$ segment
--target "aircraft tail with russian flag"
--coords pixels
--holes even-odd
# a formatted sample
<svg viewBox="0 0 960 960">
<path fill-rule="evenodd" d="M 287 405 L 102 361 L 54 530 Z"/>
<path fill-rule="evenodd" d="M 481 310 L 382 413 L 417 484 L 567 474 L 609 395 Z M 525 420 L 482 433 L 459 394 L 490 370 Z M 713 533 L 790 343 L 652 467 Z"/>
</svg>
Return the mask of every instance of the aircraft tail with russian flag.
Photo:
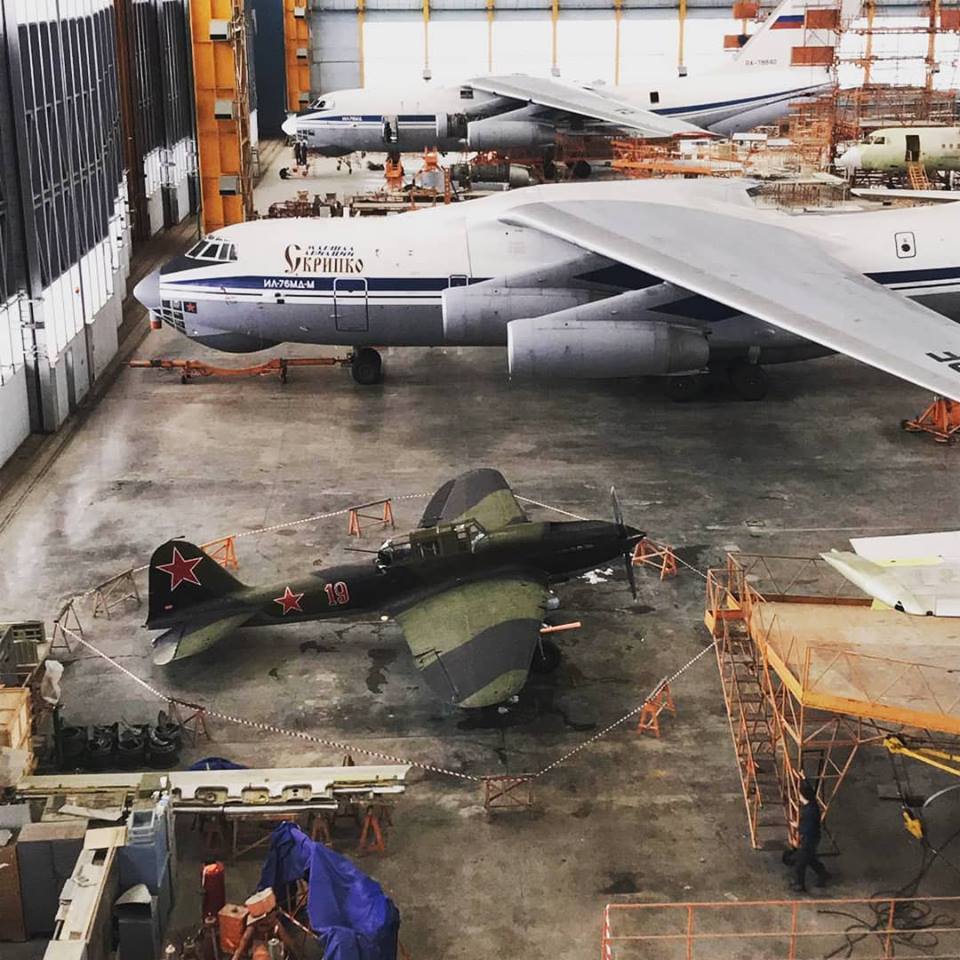
<svg viewBox="0 0 960 960">
<path fill-rule="evenodd" d="M 833 49 L 838 41 L 839 25 L 846 25 L 859 14 L 861 0 L 782 0 L 766 18 L 755 32 L 749 35 L 737 53 L 731 67 L 735 69 L 754 69 L 817 68 L 825 71 L 833 64 Z"/>
</svg>

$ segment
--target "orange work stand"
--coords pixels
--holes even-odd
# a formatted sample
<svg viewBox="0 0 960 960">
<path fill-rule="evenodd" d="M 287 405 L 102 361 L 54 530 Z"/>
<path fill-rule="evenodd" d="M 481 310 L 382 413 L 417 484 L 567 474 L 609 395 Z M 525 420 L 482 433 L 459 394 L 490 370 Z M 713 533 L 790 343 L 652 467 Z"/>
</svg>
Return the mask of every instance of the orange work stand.
<svg viewBox="0 0 960 960">
<path fill-rule="evenodd" d="M 235 540 L 233 536 L 229 536 L 208 543 L 202 544 L 201 548 L 206 554 L 226 569 L 238 570 L 239 564 L 235 547 Z"/>
<path fill-rule="evenodd" d="M 946 443 L 954 441 L 957 433 L 960 429 L 960 403 L 937 396 L 932 403 L 915 419 L 902 421 L 901 427 L 910 432 L 924 432 L 932 435 L 937 442 Z"/>
<path fill-rule="evenodd" d="M 633 566 L 649 565 L 660 570 L 660 579 L 663 580 L 678 573 L 677 559 L 672 547 L 665 545 L 656 544 L 644 537 L 636 544 L 632 557 Z"/>
<path fill-rule="evenodd" d="M 384 528 L 388 526 L 395 530 L 394 518 L 392 508 L 392 502 L 390 498 L 373 501 L 348 508 L 348 536 L 362 537 L 362 533 L 360 520 L 364 519 L 377 522 Z M 375 507 L 383 507 L 380 514 L 364 513 L 360 511 L 369 510 Z"/>
<path fill-rule="evenodd" d="M 664 709 L 676 716 L 676 707 L 670 691 L 669 684 L 663 681 L 648 701 L 643 704 L 640 714 L 640 718 L 636 730 L 637 734 L 652 732 L 658 739 L 660 736 L 660 729 L 659 718 L 660 714 Z"/>
</svg>

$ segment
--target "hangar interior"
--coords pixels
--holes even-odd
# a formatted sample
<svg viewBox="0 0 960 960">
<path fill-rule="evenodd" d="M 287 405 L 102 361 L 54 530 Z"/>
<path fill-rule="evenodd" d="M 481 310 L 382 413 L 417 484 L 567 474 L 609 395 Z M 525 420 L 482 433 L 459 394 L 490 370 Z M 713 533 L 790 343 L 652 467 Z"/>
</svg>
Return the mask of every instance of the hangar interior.
<svg viewBox="0 0 960 960">
<path fill-rule="evenodd" d="M 960 8 L 955 3 L 643 0 L 0 0 L 0 959 L 563 957 L 864 958 L 960 956 L 960 686 L 960 542 L 954 441 L 960 429 L 956 230 L 952 201 L 960 159 Z M 740 54 L 772 61 L 731 94 L 724 85 Z M 772 85 L 774 52 L 750 39 L 784 35 L 786 92 Z M 481 128 L 505 139 L 477 148 Z M 462 120 L 460 142 L 440 142 Z"/>
</svg>

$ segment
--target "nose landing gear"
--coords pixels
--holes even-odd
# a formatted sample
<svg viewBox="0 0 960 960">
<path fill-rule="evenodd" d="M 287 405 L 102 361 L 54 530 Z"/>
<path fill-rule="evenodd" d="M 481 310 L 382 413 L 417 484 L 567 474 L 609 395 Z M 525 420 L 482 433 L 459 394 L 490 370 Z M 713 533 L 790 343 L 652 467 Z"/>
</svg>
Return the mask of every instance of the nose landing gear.
<svg viewBox="0 0 960 960">
<path fill-rule="evenodd" d="M 383 368 L 381 355 L 377 350 L 370 347 L 362 347 L 354 350 L 351 360 L 351 369 L 354 380 L 360 385 L 374 385 L 383 381 Z"/>
</svg>

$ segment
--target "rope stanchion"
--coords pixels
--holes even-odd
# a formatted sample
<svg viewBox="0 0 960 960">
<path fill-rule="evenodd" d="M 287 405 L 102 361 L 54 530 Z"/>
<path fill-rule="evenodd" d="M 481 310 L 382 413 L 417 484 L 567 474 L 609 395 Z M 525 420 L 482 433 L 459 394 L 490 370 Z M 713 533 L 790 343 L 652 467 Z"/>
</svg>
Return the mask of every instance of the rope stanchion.
<svg viewBox="0 0 960 960">
<path fill-rule="evenodd" d="M 671 684 L 709 652 L 713 651 L 714 645 L 710 644 L 693 657 L 674 673 L 660 682 L 641 703 L 626 714 L 571 750 L 566 753 L 531 776 L 531 779 L 539 779 L 557 767 L 565 763 L 643 711 L 644 707 L 654 699 L 662 686 Z"/>
</svg>

